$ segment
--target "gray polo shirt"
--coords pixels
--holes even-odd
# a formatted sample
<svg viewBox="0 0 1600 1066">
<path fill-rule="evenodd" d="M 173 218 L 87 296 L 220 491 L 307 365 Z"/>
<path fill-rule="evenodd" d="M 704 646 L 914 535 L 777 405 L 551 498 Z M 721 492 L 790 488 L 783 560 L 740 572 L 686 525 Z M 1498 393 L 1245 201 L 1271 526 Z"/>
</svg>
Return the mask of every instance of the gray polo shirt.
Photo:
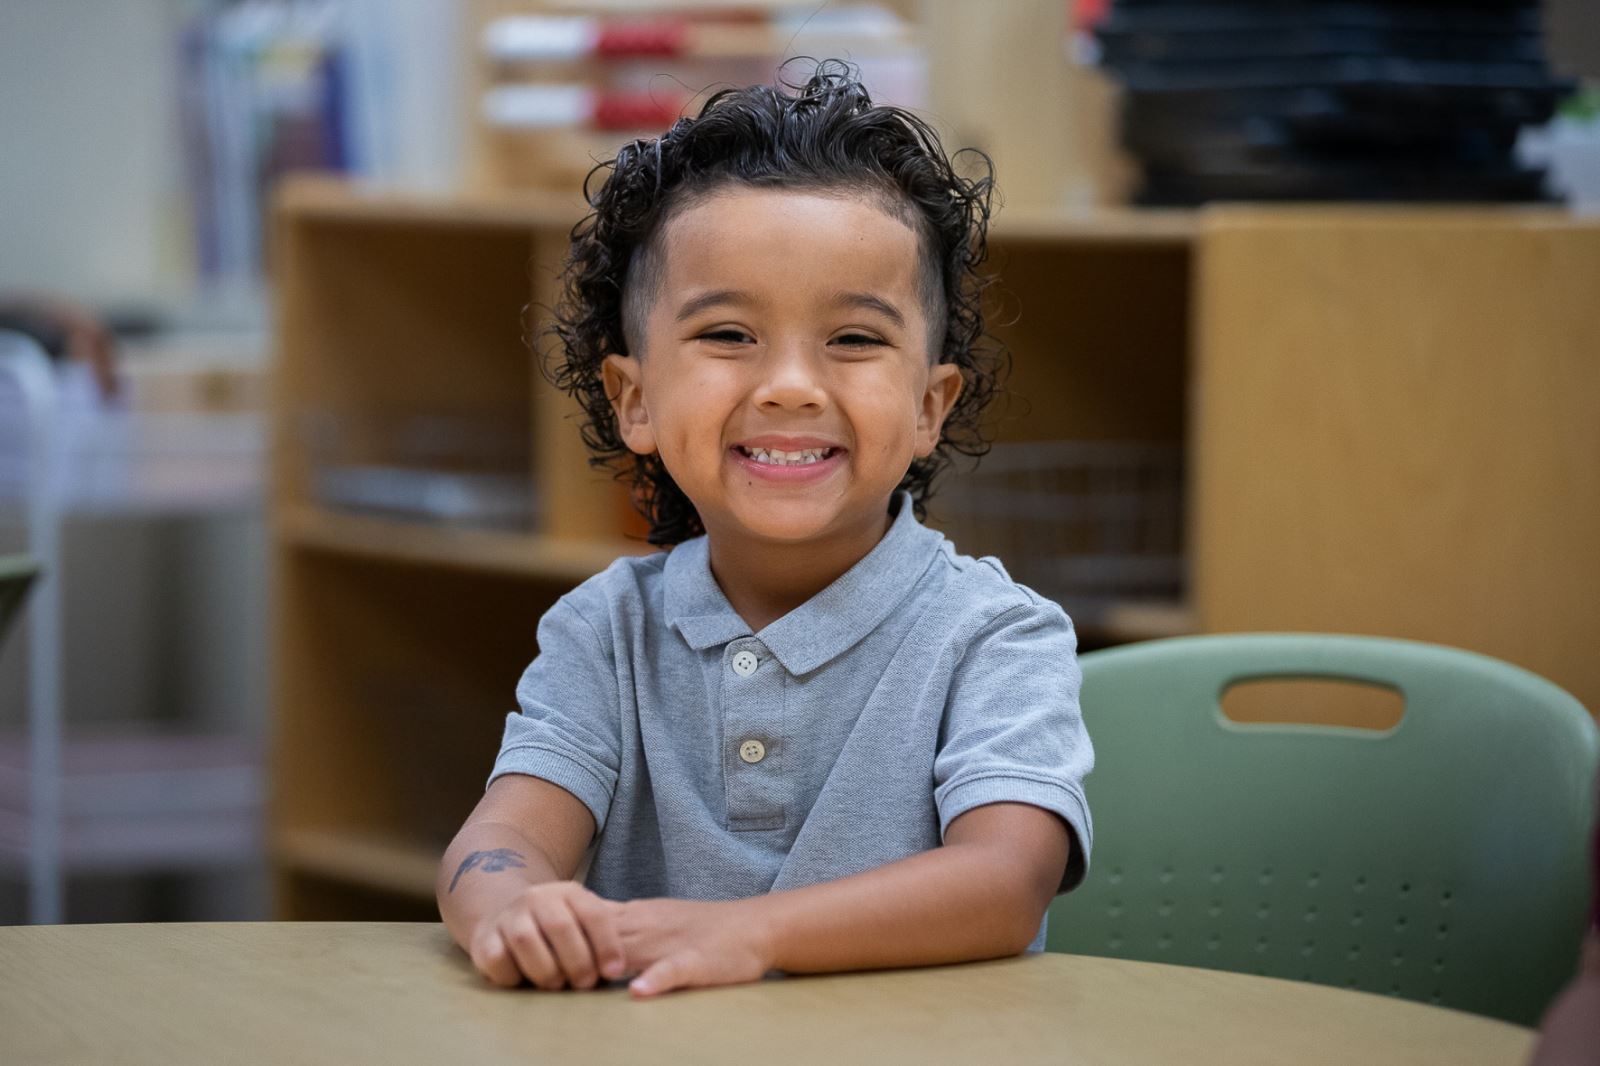
<svg viewBox="0 0 1600 1066">
<path fill-rule="evenodd" d="M 1084 877 L 1093 831 L 1081 784 L 1094 759 L 1078 706 L 1080 681 L 1074 627 L 1059 606 L 1011 580 L 997 560 L 960 555 L 943 535 L 916 522 L 908 494 L 898 494 L 890 531 L 858 564 L 808 601 L 755 634 L 731 607 L 711 574 L 704 536 L 661 554 L 623 558 L 560 599 L 538 624 L 539 653 L 517 686 L 521 712 L 510 714 L 490 781 L 506 772 L 537 776 L 567 789 L 591 810 L 598 828 L 585 883 L 599 895 L 618 900 L 656 896 L 709 900 L 742 898 L 836 879 L 935 848 L 954 817 L 984 804 L 1019 801 L 1054 812 L 1066 821 L 1075 837 L 1060 891 L 1075 887 Z"/>
</svg>

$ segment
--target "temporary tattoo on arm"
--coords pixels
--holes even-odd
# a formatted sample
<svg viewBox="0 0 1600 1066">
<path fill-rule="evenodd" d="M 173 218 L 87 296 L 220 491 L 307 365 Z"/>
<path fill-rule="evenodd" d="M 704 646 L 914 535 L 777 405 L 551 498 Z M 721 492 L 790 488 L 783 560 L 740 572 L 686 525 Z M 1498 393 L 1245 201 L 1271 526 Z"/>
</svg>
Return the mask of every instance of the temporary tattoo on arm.
<svg viewBox="0 0 1600 1066">
<path fill-rule="evenodd" d="M 480 868 L 485 872 L 492 873 L 514 868 L 522 868 L 526 866 L 520 853 L 508 848 L 499 848 L 491 850 L 471 852 L 462 862 L 457 870 L 447 891 L 453 892 L 462 875 L 475 868 Z"/>
</svg>

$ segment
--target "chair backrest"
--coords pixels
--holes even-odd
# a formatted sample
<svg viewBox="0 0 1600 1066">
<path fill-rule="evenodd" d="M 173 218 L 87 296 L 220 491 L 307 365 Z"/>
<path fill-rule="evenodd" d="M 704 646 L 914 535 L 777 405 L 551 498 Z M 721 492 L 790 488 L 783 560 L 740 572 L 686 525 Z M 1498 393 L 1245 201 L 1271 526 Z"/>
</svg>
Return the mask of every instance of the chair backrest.
<svg viewBox="0 0 1600 1066">
<path fill-rule="evenodd" d="M 0 644 L 3 644 L 6 632 L 13 617 L 20 612 L 20 608 L 28 589 L 38 572 L 37 566 L 31 558 L 23 555 L 0 556 Z"/>
<path fill-rule="evenodd" d="M 1584 925 L 1597 750 L 1595 724 L 1572 695 L 1528 671 L 1479 654 L 1411 641 L 1315 634 L 1230 634 L 1154 641 L 1084 654 L 1082 707 L 1098 758 L 1086 786 L 1097 832 L 1087 882 L 1050 908 L 1049 949 L 1184 964 L 1312 981 L 1402 996 L 1530 1024 L 1573 971 Z M 1236 724 L 1221 713 L 1220 696 L 1236 682 L 1269 678 L 1343 679 L 1391 687 L 1406 700 L 1402 720 L 1385 732 L 1324 726 Z"/>
</svg>

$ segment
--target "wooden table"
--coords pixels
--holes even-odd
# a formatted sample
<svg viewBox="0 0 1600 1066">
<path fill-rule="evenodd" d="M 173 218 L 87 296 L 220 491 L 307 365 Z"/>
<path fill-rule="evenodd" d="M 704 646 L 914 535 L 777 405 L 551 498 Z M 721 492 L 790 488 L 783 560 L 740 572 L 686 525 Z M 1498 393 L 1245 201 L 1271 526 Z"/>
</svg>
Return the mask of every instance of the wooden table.
<svg viewBox="0 0 1600 1066">
<path fill-rule="evenodd" d="M 8 1064 L 161 1063 L 342 1063 L 636 1063 L 902 1063 L 1338 1063 L 1522 1064 L 1534 1034 L 1506 1023 L 1382 997 L 1266 978 L 1091 957 L 1047 955 L 936 969 L 789 979 L 633 1001 L 622 987 L 579 993 L 498 990 L 483 983 L 437 924 L 242 923 L 0 927 L 0 1060 Z"/>
</svg>

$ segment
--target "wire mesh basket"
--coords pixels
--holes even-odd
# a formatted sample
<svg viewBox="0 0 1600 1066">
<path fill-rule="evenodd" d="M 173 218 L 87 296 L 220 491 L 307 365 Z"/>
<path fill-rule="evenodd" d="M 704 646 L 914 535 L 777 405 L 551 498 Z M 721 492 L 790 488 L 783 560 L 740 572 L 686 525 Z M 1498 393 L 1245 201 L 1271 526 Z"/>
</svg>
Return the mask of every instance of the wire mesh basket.
<svg viewBox="0 0 1600 1066">
<path fill-rule="evenodd" d="M 1181 445 L 1157 442 L 1093 441 L 1051 441 L 995 445 L 973 470 L 952 476 L 931 503 L 931 516 L 964 554 L 997 556 L 1016 580 L 1063 604 L 1082 621 L 1117 602 L 1177 600 L 1182 594 L 1184 577 L 1182 543 L 1183 478 Z"/>
</svg>

